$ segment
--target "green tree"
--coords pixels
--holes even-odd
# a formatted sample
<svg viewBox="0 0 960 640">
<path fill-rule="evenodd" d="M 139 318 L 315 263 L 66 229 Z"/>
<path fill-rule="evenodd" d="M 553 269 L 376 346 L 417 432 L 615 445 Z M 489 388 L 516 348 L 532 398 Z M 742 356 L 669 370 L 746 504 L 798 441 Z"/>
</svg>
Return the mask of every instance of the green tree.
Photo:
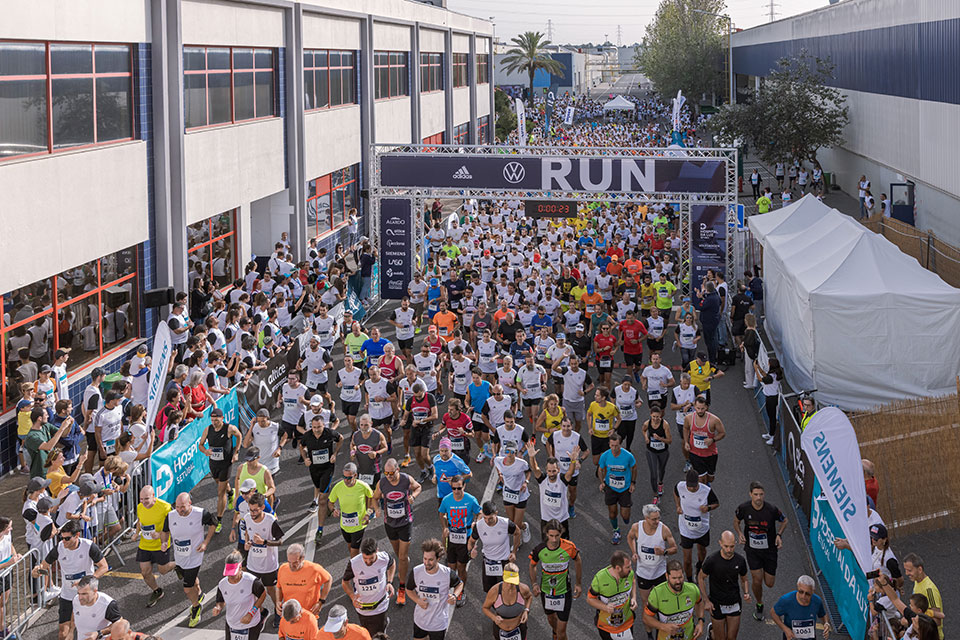
<svg viewBox="0 0 960 640">
<path fill-rule="evenodd" d="M 495 101 L 496 123 L 495 131 L 497 140 L 506 141 L 511 132 L 515 130 L 517 126 L 517 117 L 513 107 L 513 100 L 504 91 L 497 89 L 495 92 Z"/>
<path fill-rule="evenodd" d="M 673 96 L 681 89 L 688 97 L 694 108 L 698 109 L 701 96 L 723 92 L 725 84 L 723 73 L 724 47 L 727 30 L 727 20 L 710 14 L 721 14 L 725 8 L 724 0 L 662 0 L 653 21 L 648 25 L 642 45 L 636 49 L 635 60 L 638 69 L 651 81 L 662 96 Z"/>
<path fill-rule="evenodd" d="M 764 81 L 751 102 L 724 106 L 710 119 L 710 127 L 722 144 L 732 144 L 738 140 L 745 142 L 767 163 L 796 159 L 814 161 L 819 148 L 837 146 L 843 144 L 843 130 L 850 119 L 845 97 L 840 90 L 826 85 L 833 77 L 834 65 L 829 60 L 811 56 L 804 50 L 798 56 L 778 60 L 777 67 Z"/>
<path fill-rule="evenodd" d="M 550 53 L 546 48 L 552 43 L 540 32 L 532 32 L 528 31 L 519 36 L 512 38 L 512 43 L 516 46 L 508 51 L 502 61 L 508 73 L 521 72 L 526 72 L 529 79 L 529 94 L 531 107 L 533 105 L 534 95 L 534 78 L 537 71 L 541 69 L 552 74 L 560 74 L 565 69 L 565 65 L 551 57 Z"/>
</svg>

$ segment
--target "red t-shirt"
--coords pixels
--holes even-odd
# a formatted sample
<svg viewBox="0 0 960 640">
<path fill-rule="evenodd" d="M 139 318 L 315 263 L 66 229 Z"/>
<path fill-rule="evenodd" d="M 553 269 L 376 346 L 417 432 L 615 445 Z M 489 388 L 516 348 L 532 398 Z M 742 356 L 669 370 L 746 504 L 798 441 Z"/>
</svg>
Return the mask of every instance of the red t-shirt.
<svg viewBox="0 0 960 640">
<path fill-rule="evenodd" d="M 632 324 L 625 320 L 620 322 L 619 329 L 624 340 L 623 351 L 628 354 L 642 354 L 643 348 L 642 340 L 648 333 L 645 324 L 635 320 Z"/>
<path fill-rule="evenodd" d="M 468 430 L 471 430 L 472 422 L 465 412 L 461 411 L 457 419 L 452 418 L 450 413 L 445 413 L 442 419 L 443 426 L 446 428 L 448 436 L 452 438 L 462 438 Z"/>
<path fill-rule="evenodd" d="M 616 343 L 616 338 L 612 335 L 606 336 L 602 334 L 598 334 L 594 339 L 595 348 L 594 348 L 598 356 L 609 356 Z"/>
<path fill-rule="evenodd" d="M 622 261 L 624 254 L 623 250 L 619 247 L 615 245 L 608 247 L 606 255 L 611 257 L 615 255 Z"/>
</svg>

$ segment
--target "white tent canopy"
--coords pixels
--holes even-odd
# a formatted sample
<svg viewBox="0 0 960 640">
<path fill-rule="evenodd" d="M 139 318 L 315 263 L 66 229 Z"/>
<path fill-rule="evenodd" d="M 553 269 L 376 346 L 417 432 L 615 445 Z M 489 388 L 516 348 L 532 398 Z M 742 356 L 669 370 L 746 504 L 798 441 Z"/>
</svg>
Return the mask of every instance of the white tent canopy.
<svg viewBox="0 0 960 640">
<path fill-rule="evenodd" d="M 618 111 L 633 110 L 637 107 L 633 102 L 619 95 L 612 99 L 603 106 L 604 112 L 611 111 Z"/>
<path fill-rule="evenodd" d="M 960 362 L 960 290 L 951 287 L 880 235 L 870 232 L 855 221 L 808 195 L 794 204 L 774 212 L 748 218 L 749 227 L 764 247 L 765 327 L 793 388 L 817 391 L 818 400 L 847 410 L 864 409 L 903 398 L 954 393 Z"/>
</svg>

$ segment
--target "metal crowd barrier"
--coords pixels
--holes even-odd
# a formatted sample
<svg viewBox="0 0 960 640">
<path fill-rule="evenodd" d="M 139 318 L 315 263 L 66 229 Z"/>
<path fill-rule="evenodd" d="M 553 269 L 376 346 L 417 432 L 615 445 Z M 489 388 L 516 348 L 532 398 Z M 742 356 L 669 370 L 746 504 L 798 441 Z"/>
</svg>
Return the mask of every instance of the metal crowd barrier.
<svg viewBox="0 0 960 640">
<path fill-rule="evenodd" d="M 42 580 L 35 580 L 31 575 L 32 568 L 40 562 L 39 550 L 32 549 L 22 555 L 18 561 L 4 569 L 0 574 L 0 588 L 4 592 L 0 600 L 0 627 L 6 630 L 6 637 L 20 636 L 30 622 L 33 616 L 43 605 Z M 39 583 L 40 589 L 36 588 Z"/>
<path fill-rule="evenodd" d="M 94 505 L 96 528 L 89 530 L 89 537 L 98 545 L 105 556 L 111 556 L 116 562 L 110 562 L 110 567 L 117 567 L 125 564 L 117 546 L 124 541 L 130 539 L 135 530 L 140 490 L 150 483 L 149 458 L 137 463 L 127 474 L 130 478 L 126 490 L 107 496 L 105 500 Z M 114 525 L 107 525 L 112 518 L 116 515 L 118 522 Z"/>
</svg>

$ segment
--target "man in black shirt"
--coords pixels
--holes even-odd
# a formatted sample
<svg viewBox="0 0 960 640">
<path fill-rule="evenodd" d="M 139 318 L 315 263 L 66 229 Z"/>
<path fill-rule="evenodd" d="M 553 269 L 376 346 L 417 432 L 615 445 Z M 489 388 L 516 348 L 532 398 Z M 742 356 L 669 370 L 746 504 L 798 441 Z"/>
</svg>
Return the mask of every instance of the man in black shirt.
<svg viewBox="0 0 960 640">
<path fill-rule="evenodd" d="M 576 327 L 576 333 L 568 338 L 568 343 L 572 346 L 575 353 L 581 361 L 585 361 L 592 347 L 593 342 L 591 338 L 585 331 L 585 326 L 579 323 Z"/>
<path fill-rule="evenodd" d="M 740 624 L 740 618 L 742 611 L 741 601 L 750 601 L 750 596 L 747 575 L 747 564 L 745 558 L 735 551 L 736 537 L 732 531 L 726 530 L 720 536 L 720 550 L 708 556 L 704 561 L 698 574 L 697 581 L 701 592 L 706 598 L 705 607 L 711 614 L 715 640 L 736 640 Z M 708 577 L 710 588 L 708 592 L 706 586 Z"/>
<path fill-rule="evenodd" d="M 746 328 L 744 319 L 746 314 L 750 312 L 753 306 L 753 301 L 750 297 L 746 295 L 746 287 L 742 282 L 738 286 L 738 293 L 731 299 L 731 311 L 732 333 L 735 343 L 737 351 L 742 343 Z"/>
<path fill-rule="evenodd" d="M 752 615 L 756 621 L 763 621 L 763 587 L 765 583 L 768 588 L 774 587 L 777 565 L 778 551 L 782 545 L 782 533 L 788 524 L 784 514 L 774 505 L 764 501 L 764 487 L 756 480 L 750 484 L 750 500 L 740 505 L 735 512 L 735 529 L 738 534 L 738 543 L 745 545 L 745 555 L 752 578 L 752 588 L 755 599 L 756 612 Z"/>
<path fill-rule="evenodd" d="M 455 313 L 459 313 L 461 306 L 461 302 L 467 285 L 464 279 L 456 273 L 455 269 L 450 269 L 448 273 L 448 278 L 443 284 L 447 291 L 447 298 L 449 309 Z"/>
<path fill-rule="evenodd" d="M 507 312 L 497 329 L 497 333 L 502 349 L 506 351 L 515 340 L 517 332 L 523 329 L 522 324 L 516 320 L 513 312 Z"/>
<path fill-rule="evenodd" d="M 331 487 L 336 457 L 343 441 L 342 437 L 338 432 L 327 428 L 321 415 L 314 415 L 310 421 L 310 429 L 301 436 L 299 448 L 301 457 L 310 474 L 314 487 L 314 498 L 308 509 L 311 512 L 317 512 L 317 531 L 314 538 L 318 544 L 322 536 L 324 523 L 328 512 L 328 503 L 327 496 Z"/>
</svg>

